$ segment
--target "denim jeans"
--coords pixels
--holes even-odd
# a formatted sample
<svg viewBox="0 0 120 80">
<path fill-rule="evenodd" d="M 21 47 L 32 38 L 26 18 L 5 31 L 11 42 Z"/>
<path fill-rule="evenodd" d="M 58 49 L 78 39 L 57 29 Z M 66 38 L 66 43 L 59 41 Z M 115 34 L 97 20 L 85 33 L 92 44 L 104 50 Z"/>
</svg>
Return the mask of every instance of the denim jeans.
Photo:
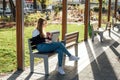
<svg viewBox="0 0 120 80">
<path fill-rule="evenodd" d="M 54 51 L 57 53 L 58 53 L 58 66 L 62 66 L 63 55 L 64 53 L 70 57 L 71 55 L 65 47 L 63 43 L 59 42 L 53 42 L 49 43 L 41 43 L 37 45 L 37 48 L 39 52 L 44 52 L 45 53 L 49 52 Z"/>
</svg>

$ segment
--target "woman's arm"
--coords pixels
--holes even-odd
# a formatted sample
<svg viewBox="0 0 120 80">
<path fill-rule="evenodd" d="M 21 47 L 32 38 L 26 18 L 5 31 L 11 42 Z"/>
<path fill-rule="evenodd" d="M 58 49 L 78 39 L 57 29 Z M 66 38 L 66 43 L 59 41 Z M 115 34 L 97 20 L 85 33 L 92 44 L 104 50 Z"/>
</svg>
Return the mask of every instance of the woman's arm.
<svg viewBox="0 0 120 80">
<path fill-rule="evenodd" d="M 32 38 L 32 40 L 33 44 L 37 45 L 38 44 L 46 42 L 46 38 L 41 38 L 40 35 L 38 35 Z"/>
</svg>

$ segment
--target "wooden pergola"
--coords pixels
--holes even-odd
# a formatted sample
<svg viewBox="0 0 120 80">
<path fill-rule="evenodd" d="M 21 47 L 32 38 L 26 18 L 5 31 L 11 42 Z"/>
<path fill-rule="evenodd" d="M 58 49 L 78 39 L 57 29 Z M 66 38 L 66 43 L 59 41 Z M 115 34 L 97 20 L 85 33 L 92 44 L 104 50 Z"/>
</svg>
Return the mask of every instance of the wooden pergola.
<svg viewBox="0 0 120 80">
<path fill-rule="evenodd" d="M 17 69 L 20 70 L 24 70 L 24 21 L 23 6 L 23 2 L 24 4 L 23 0 L 16 0 L 16 6 L 17 4 L 16 9 L 16 39 L 17 43 L 16 41 L 17 46 L 16 51 L 17 49 Z M 67 0 L 63 0 L 62 2 L 63 6 L 62 13 L 65 15 L 62 15 L 62 39 L 64 39 L 65 33 L 66 35 L 67 27 Z M 84 24 L 85 28 L 84 29 L 84 40 L 87 40 L 88 38 L 88 34 L 89 18 L 89 1 L 91 0 L 86 0 L 85 5 L 84 20 Z M 99 13 L 99 17 L 98 24 L 99 22 L 98 26 L 100 27 L 101 25 L 101 21 L 102 7 L 102 0 L 99 0 L 99 10 L 100 8 Z M 108 21 L 110 21 L 110 14 L 111 0 L 109 0 L 108 11 Z M 115 0 L 115 5 L 114 16 L 116 16 L 117 6 L 117 4 L 118 0 Z"/>
</svg>

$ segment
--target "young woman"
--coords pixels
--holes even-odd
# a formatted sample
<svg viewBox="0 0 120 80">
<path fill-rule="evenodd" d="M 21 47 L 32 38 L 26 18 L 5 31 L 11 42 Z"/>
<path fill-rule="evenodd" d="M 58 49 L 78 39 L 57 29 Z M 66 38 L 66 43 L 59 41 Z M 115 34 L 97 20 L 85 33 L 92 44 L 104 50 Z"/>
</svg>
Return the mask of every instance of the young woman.
<svg viewBox="0 0 120 80">
<path fill-rule="evenodd" d="M 57 53 L 58 53 L 58 72 L 63 75 L 64 73 L 65 75 L 65 73 L 62 67 L 63 54 L 66 53 L 64 54 L 68 55 L 70 61 L 76 61 L 80 58 L 75 56 L 74 56 L 70 54 L 63 44 L 64 43 L 58 42 L 53 42 L 51 41 L 51 37 L 52 35 L 48 32 L 45 31 L 46 26 L 47 22 L 47 21 L 41 18 L 38 20 L 37 26 L 35 30 L 33 30 L 32 35 L 33 38 L 32 39 L 33 43 L 37 45 L 37 48 L 39 52 L 44 52 L 45 53 L 53 51 Z"/>
</svg>

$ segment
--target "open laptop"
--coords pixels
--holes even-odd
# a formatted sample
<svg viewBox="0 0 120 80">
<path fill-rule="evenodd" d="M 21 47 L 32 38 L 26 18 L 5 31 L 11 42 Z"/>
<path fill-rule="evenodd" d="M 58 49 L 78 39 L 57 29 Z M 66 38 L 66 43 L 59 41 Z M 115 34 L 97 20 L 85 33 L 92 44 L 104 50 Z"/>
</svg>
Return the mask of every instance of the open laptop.
<svg viewBox="0 0 120 80">
<path fill-rule="evenodd" d="M 60 31 L 57 30 L 49 32 L 52 34 L 52 40 L 53 42 L 57 42 L 60 34 Z"/>
</svg>

